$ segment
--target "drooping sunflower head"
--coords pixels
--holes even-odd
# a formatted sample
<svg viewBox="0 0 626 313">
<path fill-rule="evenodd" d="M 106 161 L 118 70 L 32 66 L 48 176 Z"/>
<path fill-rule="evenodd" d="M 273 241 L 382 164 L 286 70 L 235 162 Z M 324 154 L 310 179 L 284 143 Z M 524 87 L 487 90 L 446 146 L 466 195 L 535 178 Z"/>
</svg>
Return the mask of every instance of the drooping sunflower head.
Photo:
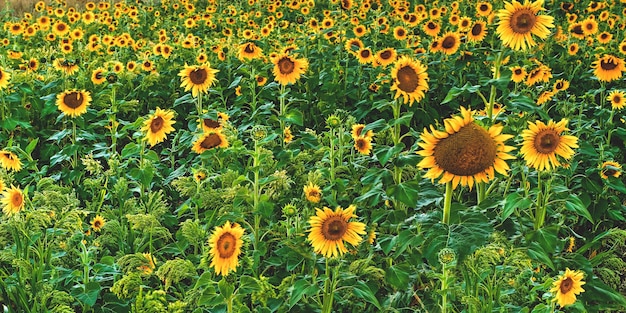
<svg viewBox="0 0 626 313">
<path fill-rule="evenodd" d="M 612 90 L 607 97 L 607 100 L 610 101 L 613 110 L 619 110 L 623 109 L 626 105 L 626 94 L 624 91 L 618 90 Z"/>
<path fill-rule="evenodd" d="M 19 158 L 16 154 L 10 151 L 5 150 L 1 150 L 0 153 L 0 165 L 6 170 L 11 170 L 16 172 L 21 170 L 22 166 L 21 160 Z"/>
<path fill-rule="evenodd" d="M 473 111 L 461 107 L 461 115 L 444 120 L 445 131 L 436 130 L 432 125 L 429 132 L 426 128 L 420 137 L 422 142 L 418 144 L 422 149 L 416 153 L 424 157 L 418 164 L 419 168 L 429 170 L 424 176 L 433 180 L 441 176 L 439 183 L 444 184 L 452 181 L 452 189 L 460 184 L 472 188 L 475 182 L 487 182 L 495 178 L 495 171 L 503 175 L 508 175 L 509 165 L 504 161 L 515 158 L 507 153 L 515 149 L 505 145 L 505 141 L 513 137 L 512 135 L 500 134 L 504 126 L 498 125 L 493 125 L 489 129 L 485 129 L 474 121 Z"/>
<path fill-rule="evenodd" d="M 309 63 L 307 59 L 303 58 L 299 59 L 295 57 L 288 54 L 282 53 L 283 54 L 278 54 L 271 59 L 271 60 L 274 65 L 273 69 L 273 73 L 277 82 L 282 85 L 293 84 L 307 71 Z"/>
<path fill-rule="evenodd" d="M 526 1 L 522 4 L 515 0 L 512 3 L 505 2 L 505 8 L 498 11 L 497 16 L 499 20 L 496 32 L 503 42 L 504 45 L 515 50 L 525 50 L 536 45 L 535 41 L 531 35 L 535 35 L 544 40 L 550 33 L 549 28 L 555 27 L 553 23 L 554 19 L 552 16 L 544 15 L 537 15 L 538 12 L 544 10 L 543 6 L 544 0 L 537 0 L 533 2 Z"/>
<path fill-rule="evenodd" d="M 175 130 L 173 124 L 176 122 L 173 120 L 174 116 L 174 111 L 170 110 L 162 110 L 158 106 L 156 110 L 144 123 L 142 129 L 146 134 L 145 138 L 152 147 L 158 143 L 162 142 L 166 139 L 167 135 Z"/>
<path fill-rule="evenodd" d="M 263 54 L 262 49 L 252 42 L 248 42 L 243 44 L 239 46 L 238 58 L 241 60 L 247 59 L 250 60 L 260 58 L 264 55 Z"/>
<path fill-rule="evenodd" d="M 416 101 L 418 102 L 422 100 L 429 88 L 428 83 L 429 77 L 427 71 L 427 66 L 422 64 L 419 60 L 414 60 L 406 56 L 402 56 L 396 63 L 391 73 L 393 84 L 391 87 L 391 91 L 396 90 L 395 98 L 402 96 L 405 104 L 408 102 L 410 107 Z"/>
<path fill-rule="evenodd" d="M 12 185 L 11 184 L 11 188 L 6 188 L 2 193 L 2 197 L 1 201 L 3 208 L 3 213 L 7 216 L 11 216 L 20 212 L 24 208 L 25 202 L 25 196 L 21 189 L 20 189 Z"/>
<path fill-rule="evenodd" d="M 211 86 L 217 81 L 216 74 L 220 71 L 210 67 L 210 63 L 206 62 L 206 63 L 200 65 L 194 66 L 190 66 L 186 65 L 178 74 L 181 78 L 181 87 L 184 87 L 186 91 L 192 90 L 192 96 L 195 97 L 202 93 L 202 94 L 206 93 Z"/>
<path fill-rule="evenodd" d="M 608 82 L 622 78 L 622 72 L 626 71 L 626 66 L 624 60 L 618 57 L 611 55 L 605 54 L 600 58 L 593 62 L 591 67 L 594 69 L 594 74 L 596 78 L 600 81 L 604 81 Z"/>
<path fill-rule="evenodd" d="M 227 276 L 231 270 L 235 272 L 239 263 L 238 258 L 241 253 L 241 248 L 243 244 L 242 237 L 244 233 L 244 229 L 239 224 L 235 223 L 231 224 L 229 220 L 222 226 L 216 226 L 208 241 L 210 248 L 209 255 L 210 253 L 211 261 L 210 266 L 214 268 L 217 275 Z"/>
<path fill-rule="evenodd" d="M 0 90 L 1 90 L 8 87 L 9 81 L 11 77 L 11 74 L 7 72 L 1 67 L 0 68 Z"/>
<path fill-rule="evenodd" d="M 303 192 L 307 200 L 312 203 L 318 203 L 321 201 L 322 195 L 322 191 L 320 187 L 316 184 L 310 182 L 303 188 Z"/>
<path fill-rule="evenodd" d="M 96 215 L 91 221 L 90 223 L 92 228 L 95 232 L 100 232 L 102 228 L 105 224 L 106 222 L 104 218 L 100 215 Z"/>
<path fill-rule="evenodd" d="M 563 119 L 557 123 L 551 120 L 547 125 L 541 121 L 529 122 L 529 128 L 522 131 L 523 142 L 520 151 L 526 161 L 527 165 L 540 171 L 549 170 L 562 165 L 556 156 L 560 156 L 568 161 L 574 154 L 573 148 L 578 148 L 577 142 L 578 138 L 574 136 L 561 134 L 568 129 L 566 127 L 569 120 Z"/>
<path fill-rule="evenodd" d="M 344 243 L 347 242 L 356 247 L 362 240 L 361 236 L 366 234 L 365 228 L 365 224 L 360 222 L 348 221 L 352 218 L 358 218 L 354 213 L 356 206 L 352 205 L 345 209 L 338 207 L 333 211 L 327 207 L 320 209 L 316 209 L 316 215 L 310 217 L 309 222 L 311 228 L 309 231 L 308 239 L 311 243 L 315 252 L 323 255 L 327 258 L 342 255 L 348 251 Z"/>
<path fill-rule="evenodd" d="M 555 295 L 553 301 L 558 303 L 560 307 L 562 307 L 576 303 L 576 296 L 585 290 L 581 287 L 586 283 L 583 281 L 584 273 L 580 271 L 573 271 L 568 268 L 567 267 L 565 273 L 562 275 L 553 283 L 553 287 L 550 291 Z"/>
<path fill-rule="evenodd" d="M 610 177 L 618 177 L 621 175 L 622 165 L 614 161 L 606 161 L 602 163 L 600 171 L 600 175 L 603 179 L 607 179 Z"/>
<path fill-rule="evenodd" d="M 229 143 L 225 135 L 220 131 L 210 131 L 202 134 L 194 143 L 192 149 L 195 153 L 201 154 L 206 151 L 216 148 L 228 148 Z"/>
<path fill-rule="evenodd" d="M 77 117 L 87 112 L 87 108 L 91 103 L 92 98 L 91 97 L 90 92 L 83 90 L 78 90 L 75 89 L 71 90 L 67 90 L 57 95 L 57 99 L 56 104 L 60 111 L 61 111 L 66 115 L 70 117 Z"/>
</svg>

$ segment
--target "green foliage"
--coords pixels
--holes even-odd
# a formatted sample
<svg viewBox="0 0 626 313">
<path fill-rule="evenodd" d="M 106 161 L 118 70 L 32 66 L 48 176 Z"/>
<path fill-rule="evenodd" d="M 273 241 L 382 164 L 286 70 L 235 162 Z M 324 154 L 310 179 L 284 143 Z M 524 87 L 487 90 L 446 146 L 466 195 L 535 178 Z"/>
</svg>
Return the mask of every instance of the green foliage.
<svg viewBox="0 0 626 313">
<path fill-rule="evenodd" d="M 168 260 L 158 268 L 156 274 L 165 284 L 166 291 L 172 284 L 177 284 L 183 280 L 197 276 L 196 267 L 188 260 L 178 259 Z"/>
</svg>

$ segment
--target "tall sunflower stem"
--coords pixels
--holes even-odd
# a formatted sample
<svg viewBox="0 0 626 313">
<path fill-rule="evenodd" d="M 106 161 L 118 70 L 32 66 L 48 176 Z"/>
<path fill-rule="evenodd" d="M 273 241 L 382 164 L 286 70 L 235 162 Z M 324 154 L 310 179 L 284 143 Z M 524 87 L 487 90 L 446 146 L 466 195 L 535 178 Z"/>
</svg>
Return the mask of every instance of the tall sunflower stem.
<svg viewBox="0 0 626 313">
<path fill-rule="evenodd" d="M 286 113 L 287 109 L 286 96 L 286 85 L 281 84 L 280 86 L 279 93 L 280 93 L 279 98 L 279 116 L 280 130 L 281 134 L 284 134 L 285 124 L 284 117 Z M 283 147 L 284 145 L 284 141 L 282 141 Z"/>
<path fill-rule="evenodd" d="M 441 312 L 443 313 L 447 313 L 448 291 L 448 270 L 446 264 L 443 264 L 442 267 L 441 289 L 442 302 L 441 303 Z"/>
<path fill-rule="evenodd" d="M 254 140 L 254 150 L 255 148 L 253 159 L 254 178 L 253 185 L 253 204 L 254 226 L 253 230 L 254 234 L 253 247 L 256 252 L 257 250 L 258 244 L 260 241 L 260 228 L 261 216 L 258 211 L 260 199 L 260 173 L 259 169 L 260 163 L 260 146 L 257 140 Z M 256 272 L 256 269 L 253 271 Z"/>
<path fill-rule="evenodd" d="M 477 189 L 477 204 L 479 204 L 486 198 L 487 194 L 486 184 L 483 182 L 478 182 L 476 183 Z"/>
<path fill-rule="evenodd" d="M 326 262 L 326 280 L 324 284 L 324 289 L 322 309 L 322 313 L 332 313 L 332 306 L 334 299 L 334 292 L 337 286 L 338 280 L 338 270 L 339 266 L 330 267 L 329 263 L 329 259 L 327 257 Z"/>
<path fill-rule="evenodd" d="M 442 223 L 448 225 L 450 221 L 450 217 L 451 203 L 453 190 L 452 186 L 452 182 L 451 181 L 446 183 L 446 190 L 444 200 L 444 205 L 443 212 Z"/>
<path fill-rule="evenodd" d="M 77 137 L 77 132 L 76 123 L 73 118 L 72 121 L 72 146 L 76 147 Z M 79 151 L 75 150 L 72 157 L 71 161 L 72 169 L 74 169 L 77 167 L 78 163 L 78 152 Z"/>
<path fill-rule="evenodd" d="M 198 96 L 196 104 L 196 108 L 198 116 L 198 117 L 200 120 L 203 113 L 202 102 L 202 92 L 201 92 L 197 94 L 199 95 Z"/>
<path fill-rule="evenodd" d="M 496 94 L 497 92 L 495 84 L 492 84 L 490 91 L 489 101 L 487 105 L 487 115 L 492 122 L 494 117 L 493 114 L 493 106 L 494 108 Z M 501 50 L 497 55 L 495 61 L 494 59 L 493 76 L 494 80 L 499 79 L 500 77 L 500 70 L 503 54 L 503 50 Z"/>
<path fill-rule="evenodd" d="M 546 181 L 546 183 L 542 185 L 541 170 L 538 173 L 538 185 L 537 206 L 535 215 L 534 226 L 534 230 L 539 230 L 544 224 L 546 216 L 548 199 L 549 199 L 549 195 L 550 181 Z"/>
<path fill-rule="evenodd" d="M 330 176 L 331 184 L 334 184 L 335 180 L 335 144 L 334 146 L 335 131 L 333 127 L 332 129 L 331 127 L 329 140 L 330 144 L 329 156 L 330 162 Z M 336 191 L 334 187 L 332 191 L 333 199 L 333 201 L 336 197 Z"/>
<path fill-rule="evenodd" d="M 111 111 L 112 113 L 110 119 L 110 123 L 111 143 L 112 141 L 111 148 L 111 155 L 117 154 L 116 153 L 117 133 L 116 112 L 117 114 L 116 92 L 116 87 L 112 85 L 111 92 Z"/>
</svg>

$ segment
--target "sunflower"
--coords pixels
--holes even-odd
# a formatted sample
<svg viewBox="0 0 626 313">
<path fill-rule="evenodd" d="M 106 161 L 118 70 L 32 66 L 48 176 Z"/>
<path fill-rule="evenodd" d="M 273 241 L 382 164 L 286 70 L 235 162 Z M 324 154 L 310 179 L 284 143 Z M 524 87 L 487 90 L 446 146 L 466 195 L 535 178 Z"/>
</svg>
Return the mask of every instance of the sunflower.
<svg viewBox="0 0 626 313">
<path fill-rule="evenodd" d="M 538 96 L 536 104 L 539 105 L 541 105 L 550 101 L 556 93 L 555 91 L 551 90 L 548 90 L 544 91 Z"/>
<path fill-rule="evenodd" d="M 365 134 L 363 131 L 366 126 L 365 124 L 354 124 L 352 127 L 351 131 L 351 135 L 354 140 L 355 140 L 360 137 L 366 137 L 370 139 L 374 137 L 374 133 L 372 130 L 368 130 Z"/>
<path fill-rule="evenodd" d="M 476 21 L 472 26 L 466 35 L 467 40 L 470 42 L 481 42 L 486 37 L 487 33 L 487 24 L 483 21 Z"/>
<path fill-rule="evenodd" d="M 496 31 L 502 40 L 504 45 L 515 50 L 525 50 L 536 45 L 532 36 L 533 34 L 544 40 L 550 33 L 549 28 L 554 27 L 554 18 L 547 15 L 536 15 L 539 11 L 544 10 L 543 6 L 544 0 L 537 0 L 531 3 L 526 0 L 523 5 L 519 1 L 505 2 L 505 8 L 498 11 L 497 16 L 499 20 Z"/>
<path fill-rule="evenodd" d="M 316 184 L 309 182 L 309 184 L 303 187 L 303 190 L 305 197 L 309 202 L 314 203 L 319 203 L 321 199 L 322 195 L 322 191 L 320 187 Z"/>
<path fill-rule="evenodd" d="M 354 144 L 354 148 L 361 154 L 365 155 L 369 155 L 371 152 L 372 146 L 371 142 L 371 138 L 363 136 L 364 137 L 357 137 L 355 140 Z"/>
<path fill-rule="evenodd" d="M 600 58 L 593 62 L 591 66 L 594 70 L 594 74 L 600 81 L 604 81 L 609 82 L 618 79 L 622 77 L 622 72 L 626 70 L 624 60 L 618 57 L 611 55 L 605 54 Z"/>
<path fill-rule="evenodd" d="M 210 66 L 208 62 L 201 65 L 191 66 L 185 65 L 184 69 L 181 70 L 178 75 L 181 77 L 181 84 L 180 86 L 185 88 L 185 92 L 191 90 L 193 97 L 197 97 L 200 93 L 206 93 L 210 86 L 217 80 L 215 74 L 219 72 L 219 70 L 213 69 Z"/>
<path fill-rule="evenodd" d="M 68 25 L 64 22 L 59 20 L 52 26 L 52 32 L 57 36 L 62 37 L 69 33 L 70 29 Z"/>
<path fill-rule="evenodd" d="M 277 82 L 282 85 L 293 84 L 299 79 L 301 75 L 305 73 L 309 66 L 308 60 L 304 58 L 300 59 L 294 57 L 284 53 L 275 55 L 271 60 L 274 65 L 273 69 L 273 73 Z"/>
<path fill-rule="evenodd" d="M 176 129 L 172 126 L 176 121 L 173 121 L 174 115 L 174 111 L 168 110 L 162 110 L 158 106 L 154 114 L 144 122 L 144 125 L 141 130 L 146 132 L 145 138 L 151 146 L 153 146 L 165 140 L 167 136 L 167 134 L 172 132 Z"/>
<path fill-rule="evenodd" d="M 359 63 L 360 64 L 367 64 L 372 63 L 375 59 L 375 57 L 370 48 L 363 48 L 356 52 L 355 56 L 356 56 Z"/>
<path fill-rule="evenodd" d="M 439 24 L 437 22 L 433 21 L 429 21 L 424 24 L 423 29 L 426 34 L 432 37 L 436 37 L 439 32 L 441 28 Z"/>
<path fill-rule="evenodd" d="M 91 221 L 90 224 L 92 228 L 95 232 L 100 232 L 102 228 L 105 224 L 106 223 L 105 219 L 101 216 L 100 215 L 96 215 Z"/>
<path fill-rule="evenodd" d="M 23 192 L 18 188 L 12 185 L 10 189 L 8 188 L 2 192 L 2 197 L 1 202 L 3 206 L 3 213 L 8 216 L 11 216 L 20 212 L 24 207 L 25 202 L 25 198 Z"/>
<path fill-rule="evenodd" d="M 58 58 L 54 60 L 53 65 L 57 70 L 61 71 L 65 74 L 67 75 L 71 75 L 77 72 L 79 69 L 78 65 L 74 62 L 69 61 L 61 58 Z"/>
<path fill-rule="evenodd" d="M 598 32 L 598 25 L 597 21 L 593 18 L 588 18 L 583 21 L 582 22 L 582 30 L 585 36 L 586 35 L 592 35 Z"/>
<path fill-rule="evenodd" d="M 356 208 L 353 204 L 344 210 L 339 206 L 333 211 L 327 207 L 320 209 L 316 209 L 316 215 L 309 218 L 311 227 L 308 239 L 311 243 L 315 252 L 323 255 L 327 258 L 342 255 L 348 251 L 343 241 L 350 243 L 353 246 L 357 246 L 362 240 L 361 235 L 366 235 L 365 224 L 360 222 L 349 222 L 349 218 L 358 218 L 354 213 Z"/>
<path fill-rule="evenodd" d="M 513 82 L 518 83 L 523 82 L 526 77 L 527 74 L 526 69 L 520 66 L 515 66 L 510 68 L 511 72 L 512 72 L 511 79 Z"/>
<path fill-rule="evenodd" d="M 106 80 L 105 69 L 100 67 L 93 70 L 91 77 L 91 81 L 96 85 L 98 85 L 104 83 Z"/>
<path fill-rule="evenodd" d="M 609 176 L 616 177 L 616 178 L 620 176 L 622 168 L 620 164 L 614 161 L 606 161 L 602 163 L 600 172 L 600 176 L 604 179 L 608 179 Z"/>
<path fill-rule="evenodd" d="M 395 62 L 397 58 L 397 53 L 395 49 L 393 48 L 386 48 L 384 49 L 379 51 L 375 56 L 375 60 L 376 64 L 385 67 Z"/>
<path fill-rule="evenodd" d="M 293 140 L 293 135 L 291 132 L 290 126 L 287 126 L 283 131 L 284 143 L 288 144 L 289 143 Z"/>
<path fill-rule="evenodd" d="M 393 31 L 393 35 L 395 39 L 401 41 L 406 39 L 408 35 L 408 33 L 406 29 L 404 27 L 400 26 L 396 26 Z"/>
<path fill-rule="evenodd" d="M 416 153 L 425 158 L 416 165 L 422 169 L 430 169 L 424 176 L 433 180 L 443 175 L 439 182 L 443 184 L 451 181 L 453 190 L 459 184 L 472 188 L 474 182 L 487 182 L 495 178 L 494 170 L 505 176 L 509 167 L 505 160 L 515 158 L 507 153 L 515 149 L 505 145 L 505 141 L 513 137 L 512 135 L 501 134 L 503 126 L 496 124 L 486 130 L 474 122 L 473 111 L 461 107 L 461 116 L 457 116 L 444 120 L 445 131 L 435 130 L 432 125 L 430 133 L 426 128 L 420 138 L 424 142 L 417 144 L 423 149 Z"/>
<path fill-rule="evenodd" d="M 12 152 L 5 150 L 1 150 L 0 153 L 0 164 L 4 169 L 8 170 L 17 171 L 21 170 L 22 164 L 20 160 L 17 155 L 16 155 Z"/>
<path fill-rule="evenodd" d="M 481 16 L 486 17 L 490 15 L 492 10 L 492 5 L 488 2 L 480 2 L 476 4 L 476 10 L 478 15 Z"/>
<path fill-rule="evenodd" d="M 620 53 L 620 54 L 625 55 L 626 55 L 626 39 L 621 42 L 620 43 L 618 49 Z"/>
<path fill-rule="evenodd" d="M 602 44 L 606 44 L 610 42 L 612 38 L 612 34 L 608 33 L 610 32 L 603 31 L 605 32 L 600 33 L 597 37 L 598 42 Z"/>
<path fill-rule="evenodd" d="M 429 90 L 428 79 L 427 66 L 422 64 L 419 60 L 414 60 L 406 56 L 403 56 L 396 62 L 391 74 L 393 80 L 393 84 L 390 89 L 391 91 L 396 90 L 395 99 L 402 96 L 404 100 L 403 103 L 408 103 L 411 107 L 414 101 L 420 101 L 425 96 L 425 92 Z"/>
<path fill-rule="evenodd" d="M 353 38 L 348 40 L 347 40 L 344 46 L 347 51 L 353 54 L 357 51 L 364 48 L 365 47 L 363 42 L 359 39 L 357 38 Z"/>
<path fill-rule="evenodd" d="M 236 268 L 239 264 L 238 260 L 243 242 L 242 237 L 244 233 L 244 229 L 239 224 L 235 223 L 231 224 L 229 220 L 221 227 L 216 227 L 208 240 L 210 248 L 209 254 L 212 260 L 211 261 L 210 266 L 214 267 L 215 271 L 218 275 L 227 276 L 231 270 L 236 272 Z"/>
<path fill-rule="evenodd" d="M 229 143 L 226 137 L 219 131 L 210 131 L 206 132 L 195 141 L 192 148 L 193 151 L 199 154 L 214 148 L 228 148 Z"/>
<path fill-rule="evenodd" d="M 576 296 L 585 290 L 581 286 L 585 284 L 583 280 L 584 274 L 580 271 L 572 271 L 567 267 L 565 273 L 558 278 L 553 284 L 553 288 L 549 291 L 555 294 L 553 301 L 558 302 L 559 306 L 563 307 L 567 305 L 570 305 L 576 302 Z"/>
<path fill-rule="evenodd" d="M 229 117 L 226 113 L 220 112 L 217 113 L 217 118 L 216 120 L 209 118 L 203 118 L 202 121 L 201 125 L 203 132 L 217 131 L 221 131 L 223 128 L 223 123 L 227 121 L 228 121 Z"/>
<path fill-rule="evenodd" d="M 440 40 L 441 44 L 440 45 L 441 51 L 448 55 L 454 54 L 458 49 L 460 46 L 460 36 L 458 33 L 452 32 L 447 32 L 442 36 Z"/>
<path fill-rule="evenodd" d="M 11 74 L 7 72 L 1 67 L 0 68 L 0 90 L 1 90 L 8 87 L 9 81 L 10 77 L 11 79 Z"/>
<path fill-rule="evenodd" d="M 626 95 L 624 91 L 618 90 L 612 90 L 607 97 L 607 100 L 611 102 L 612 109 L 615 110 L 619 110 L 623 109 L 626 105 Z"/>
<path fill-rule="evenodd" d="M 557 159 L 557 155 L 562 157 L 567 160 L 571 159 L 574 153 L 572 149 L 578 147 L 577 142 L 578 138 L 570 135 L 563 135 L 562 133 L 567 130 L 566 126 L 568 122 L 568 119 L 563 119 L 557 123 L 551 120 L 547 125 L 541 121 L 537 121 L 534 123 L 529 121 L 529 128 L 522 131 L 522 137 L 524 140 L 520 152 L 523 156 L 528 166 L 535 168 L 540 171 L 547 170 L 560 166 L 562 164 Z"/>
<path fill-rule="evenodd" d="M 569 81 L 564 79 L 559 79 L 554 83 L 553 87 L 553 91 L 556 92 L 563 91 L 568 89 L 570 85 Z"/>
<path fill-rule="evenodd" d="M 56 104 L 59 109 L 66 115 L 72 117 L 77 117 L 87 112 L 87 108 L 90 104 L 92 99 L 89 92 L 84 90 L 78 90 L 75 89 L 71 90 L 67 90 L 57 95 L 57 99 Z"/>
<path fill-rule="evenodd" d="M 260 58 L 263 56 L 262 49 L 257 46 L 256 45 L 256 44 L 252 42 L 248 42 L 239 46 L 238 57 L 241 60 L 247 59 L 251 60 L 255 59 Z"/>
</svg>

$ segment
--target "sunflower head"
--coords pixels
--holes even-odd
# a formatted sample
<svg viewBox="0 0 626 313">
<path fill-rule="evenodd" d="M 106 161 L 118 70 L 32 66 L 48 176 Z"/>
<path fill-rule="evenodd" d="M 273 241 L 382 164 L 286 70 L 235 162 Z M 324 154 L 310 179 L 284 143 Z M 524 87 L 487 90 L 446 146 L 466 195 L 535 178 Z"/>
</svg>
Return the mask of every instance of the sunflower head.
<svg viewBox="0 0 626 313">
<path fill-rule="evenodd" d="M 611 104 L 613 110 L 619 110 L 623 109 L 626 105 L 626 94 L 624 91 L 618 90 L 612 90 L 607 97 L 607 99 Z"/>
<path fill-rule="evenodd" d="M 25 202 L 25 196 L 22 190 L 12 185 L 11 184 L 11 188 L 6 188 L 2 193 L 2 198 L 0 201 L 3 207 L 3 213 L 7 216 L 11 216 L 16 214 L 20 212 L 24 208 Z"/>
<path fill-rule="evenodd" d="M 222 226 L 216 227 L 208 240 L 210 248 L 209 252 L 211 260 L 210 266 L 214 267 L 215 271 L 218 275 L 227 276 L 230 271 L 235 271 L 239 263 L 238 258 L 241 252 L 241 248 L 243 244 L 242 237 L 244 233 L 244 229 L 239 224 L 235 223 L 231 224 L 229 220 Z"/>
<path fill-rule="evenodd" d="M 522 137 L 524 140 L 520 152 L 523 156 L 528 166 L 535 168 L 540 171 L 549 170 L 562 165 L 556 156 L 569 160 L 574 154 L 573 148 L 577 148 L 577 138 L 573 136 L 562 134 L 567 128 L 568 119 L 563 119 L 557 123 L 550 121 L 547 125 L 541 121 L 529 122 L 529 128 L 522 131 Z"/>
<path fill-rule="evenodd" d="M 66 115 L 70 117 L 77 117 L 87 112 L 87 108 L 91 103 L 92 98 L 91 97 L 90 92 L 83 90 L 78 90 L 74 89 L 65 91 L 57 95 L 57 99 L 56 104 L 59 109 Z"/>
<path fill-rule="evenodd" d="M 564 274 L 562 274 L 553 284 L 553 288 L 549 291 L 555 295 L 553 301 L 558 303 L 560 307 L 570 305 L 576 302 L 576 296 L 585 291 L 582 287 L 585 283 L 583 280 L 584 276 L 583 272 L 579 271 L 573 271 L 567 268 Z"/>
<path fill-rule="evenodd" d="M 230 145 L 225 135 L 220 131 L 210 131 L 202 134 L 194 143 L 192 149 L 195 153 L 201 154 L 206 151 L 217 148 L 226 148 Z"/>
<path fill-rule="evenodd" d="M 592 63 L 592 67 L 594 70 L 594 74 L 600 82 L 601 81 L 609 82 L 611 81 L 620 79 L 622 76 L 622 72 L 626 71 L 626 66 L 624 60 L 618 57 L 611 55 L 606 54 L 601 57 Z"/>
<path fill-rule="evenodd" d="M 274 56 L 271 60 L 274 65 L 273 72 L 275 79 L 278 83 L 282 85 L 293 84 L 307 71 L 309 63 L 307 59 L 303 58 L 299 59 L 295 57 L 285 53 L 281 53 Z"/>
<path fill-rule="evenodd" d="M 144 123 L 142 129 L 146 134 L 145 138 L 151 146 L 153 146 L 165 140 L 167 136 L 167 134 L 172 132 L 175 130 L 173 126 L 175 122 L 173 119 L 174 115 L 174 111 L 168 110 L 163 110 L 157 107 L 155 113 L 150 116 Z"/>
<path fill-rule="evenodd" d="M 439 183 L 445 183 L 452 182 L 453 190 L 459 184 L 472 188 L 474 182 L 487 182 L 495 178 L 495 171 L 506 176 L 509 168 L 505 160 L 515 158 L 507 153 L 513 151 L 514 147 L 506 146 L 504 142 L 514 136 L 501 134 L 503 127 L 499 125 L 493 125 L 488 130 L 475 123 L 473 116 L 474 112 L 461 107 L 461 115 L 444 120 L 445 131 L 436 130 L 432 125 L 430 131 L 425 129 L 420 138 L 422 142 L 418 144 L 422 149 L 417 153 L 425 158 L 418 163 L 418 167 L 429 171 L 423 176 L 433 180 L 441 176 Z"/>
<path fill-rule="evenodd" d="M 402 96 L 405 104 L 408 102 L 410 107 L 416 101 L 418 102 L 422 100 L 429 88 L 428 83 L 428 79 L 427 66 L 422 64 L 419 60 L 414 60 L 406 56 L 402 56 L 396 63 L 391 73 L 393 84 L 390 89 L 397 92 L 394 97 L 395 98 Z"/>
<path fill-rule="evenodd" d="M 610 177 L 616 177 L 616 178 L 620 176 L 622 168 L 620 164 L 614 161 L 606 161 L 602 163 L 600 171 L 600 175 L 603 179 L 607 179 Z"/>
<path fill-rule="evenodd" d="M 9 81 L 11 77 L 11 74 L 7 72 L 1 67 L 0 68 L 0 90 L 1 90 L 8 87 Z"/>
<path fill-rule="evenodd" d="M 200 94 L 206 93 L 211 86 L 217 81 L 216 74 L 219 70 L 210 68 L 210 63 L 206 62 L 202 64 L 195 66 L 190 66 L 186 65 L 178 74 L 181 78 L 181 87 L 184 87 L 186 91 L 192 90 L 192 96 L 196 97 Z"/>
<path fill-rule="evenodd" d="M 22 166 L 21 160 L 19 158 L 16 154 L 10 151 L 4 150 L 0 150 L 0 164 L 3 168 L 7 170 L 11 170 L 16 172 L 21 170 Z"/>
<path fill-rule="evenodd" d="M 356 247 L 362 240 L 362 236 L 366 234 L 365 223 L 350 221 L 351 218 L 358 218 L 354 213 L 356 207 L 352 205 L 345 209 L 338 207 L 333 211 L 327 207 L 320 209 L 316 209 L 316 214 L 309 219 L 310 228 L 308 238 L 311 243 L 315 252 L 323 255 L 328 258 L 342 255 L 348 251 L 344 243 L 347 242 Z"/>
<path fill-rule="evenodd" d="M 512 2 L 505 2 L 505 8 L 498 11 L 496 15 L 499 19 L 498 25 L 496 31 L 505 46 L 509 47 L 515 50 L 525 50 L 536 45 L 532 35 L 534 35 L 544 40 L 550 33 L 549 28 L 555 27 L 553 23 L 554 19 L 552 16 L 544 15 L 538 15 L 539 11 L 546 10 L 543 8 L 544 0 L 538 0 L 531 2 L 526 1 L 522 4 L 515 0 Z"/>
<path fill-rule="evenodd" d="M 96 215 L 92 220 L 90 223 L 92 228 L 95 232 L 100 232 L 102 228 L 105 224 L 106 223 L 105 219 L 101 216 L 100 215 Z"/>
<path fill-rule="evenodd" d="M 305 197 L 309 202 L 314 203 L 319 203 L 322 197 L 322 191 L 320 187 L 316 184 L 314 184 L 310 181 L 308 185 L 304 186 L 303 190 Z"/>
</svg>

